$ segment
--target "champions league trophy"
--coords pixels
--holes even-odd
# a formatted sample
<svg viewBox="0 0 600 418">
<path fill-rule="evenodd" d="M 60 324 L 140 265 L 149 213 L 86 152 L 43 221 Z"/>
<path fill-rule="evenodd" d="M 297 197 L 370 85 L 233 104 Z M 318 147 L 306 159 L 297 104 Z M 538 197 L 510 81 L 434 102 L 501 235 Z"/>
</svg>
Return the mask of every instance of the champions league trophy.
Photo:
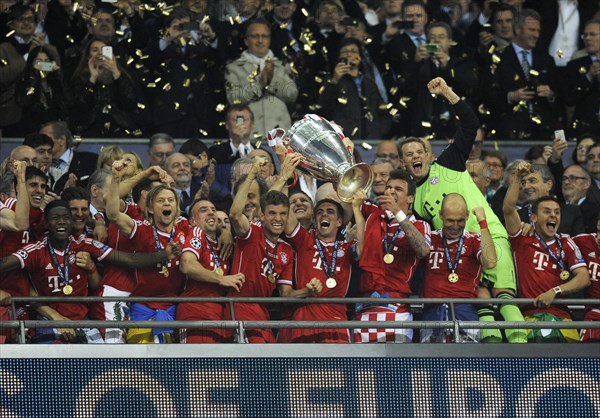
<svg viewBox="0 0 600 418">
<path fill-rule="evenodd" d="M 316 115 L 306 115 L 305 118 L 294 123 L 284 139 L 289 149 L 302 155 L 303 158 L 297 168 L 320 180 L 331 182 L 337 185 L 337 193 L 340 199 L 345 202 L 350 202 L 357 191 L 363 189 L 367 195 L 373 182 L 373 175 L 369 165 L 364 163 L 354 164 L 354 157 L 342 140 L 343 134 L 328 121 Z"/>
</svg>

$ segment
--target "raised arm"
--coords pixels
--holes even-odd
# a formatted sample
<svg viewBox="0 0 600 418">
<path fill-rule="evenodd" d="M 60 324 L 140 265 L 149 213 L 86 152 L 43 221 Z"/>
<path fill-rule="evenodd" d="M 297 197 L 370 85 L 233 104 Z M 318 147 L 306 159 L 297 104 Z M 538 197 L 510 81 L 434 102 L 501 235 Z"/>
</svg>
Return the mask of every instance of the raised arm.
<svg viewBox="0 0 600 418">
<path fill-rule="evenodd" d="M 156 265 L 165 261 L 179 257 L 181 254 L 181 247 L 172 241 L 167 244 L 165 251 L 146 253 L 136 252 L 138 253 L 130 253 L 114 250 L 104 259 L 108 262 L 131 268 L 141 268 Z"/>
<path fill-rule="evenodd" d="M 509 235 L 514 235 L 521 229 L 521 222 L 516 205 L 517 204 L 520 187 L 520 181 L 521 177 L 530 171 L 530 163 L 526 162 L 520 162 L 517 166 L 514 172 L 511 176 L 511 183 L 504 198 L 503 207 L 503 212 L 505 219 L 505 223 L 506 229 Z"/>
<path fill-rule="evenodd" d="M 113 179 L 104 197 L 106 214 L 110 222 L 114 223 L 120 231 L 128 237 L 131 235 L 135 223 L 133 219 L 121 211 L 121 200 L 119 196 L 119 186 L 121 178 L 127 166 L 121 161 L 115 161 L 112 166 Z"/>
<path fill-rule="evenodd" d="M 360 257 L 364 245 L 365 227 L 365 219 L 361 211 L 361 207 L 367 198 L 366 194 L 363 190 L 359 190 L 352 196 L 352 207 L 355 220 L 356 229 L 357 233 L 357 253 Z"/>
<path fill-rule="evenodd" d="M 174 185 L 174 181 L 170 175 L 163 169 L 157 166 L 152 166 L 133 176 L 120 181 L 118 190 L 120 198 L 125 198 L 132 191 L 134 187 L 144 179 L 148 179 L 154 181 L 159 181 L 171 187 Z M 128 165 L 122 160 L 121 163 L 125 168 Z"/>
<path fill-rule="evenodd" d="M 483 207 L 477 207 L 472 210 L 480 226 L 481 244 L 481 263 L 484 269 L 490 269 L 495 267 L 497 262 L 497 256 L 493 240 L 488 228 Z"/>
<path fill-rule="evenodd" d="M 302 155 L 298 153 L 291 153 L 286 155 L 281 166 L 280 173 L 277 180 L 271 186 L 270 190 L 278 191 L 288 195 L 288 191 L 287 182 L 293 177 L 296 167 L 300 163 L 302 159 Z"/>
<path fill-rule="evenodd" d="M 252 166 L 245 179 L 239 186 L 233 200 L 229 215 L 231 223 L 236 235 L 242 237 L 246 236 L 250 228 L 250 221 L 243 212 L 247 199 L 249 189 L 251 184 L 255 179 L 259 171 L 260 167 L 265 162 L 260 159 L 255 159 Z"/>
<path fill-rule="evenodd" d="M 17 181 L 16 190 L 18 196 L 22 196 L 23 197 L 17 200 L 15 211 L 15 225 L 18 231 L 23 231 L 28 229 L 30 225 L 29 220 L 30 205 L 29 196 L 27 188 L 26 178 L 25 176 L 27 167 L 26 162 L 20 161 L 16 161 L 12 164 Z"/>
</svg>

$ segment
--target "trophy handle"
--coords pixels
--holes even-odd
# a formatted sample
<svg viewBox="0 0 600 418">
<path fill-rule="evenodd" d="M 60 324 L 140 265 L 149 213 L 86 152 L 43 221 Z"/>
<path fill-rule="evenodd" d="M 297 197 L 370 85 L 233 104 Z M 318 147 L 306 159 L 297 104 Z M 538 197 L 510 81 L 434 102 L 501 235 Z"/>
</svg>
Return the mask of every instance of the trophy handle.
<svg viewBox="0 0 600 418">
<path fill-rule="evenodd" d="M 373 180 L 373 174 L 369 165 L 365 163 L 359 163 L 345 170 L 337 185 L 337 193 L 340 199 L 344 202 L 351 202 L 353 196 L 357 191 L 362 189 L 368 196 Z"/>
</svg>

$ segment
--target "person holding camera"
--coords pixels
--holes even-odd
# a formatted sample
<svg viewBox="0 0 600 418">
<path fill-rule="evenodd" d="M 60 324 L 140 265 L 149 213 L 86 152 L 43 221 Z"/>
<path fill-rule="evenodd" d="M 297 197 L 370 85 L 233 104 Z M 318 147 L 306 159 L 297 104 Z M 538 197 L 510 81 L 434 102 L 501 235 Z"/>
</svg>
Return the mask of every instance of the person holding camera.
<svg viewBox="0 0 600 418">
<path fill-rule="evenodd" d="M 541 26 L 541 17 L 535 10 L 523 9 L 515 18 L 515 34 L 511 46 L 506 48 L 501 54 L 492 88 L 488 90 L 487 102 L 492 113 L 492 120 L 496 120 L 497 126 L 492 126 L 498 133 L 498 138 L 516 140 L 539 140 L 548 141 L 552 139 L 559 113 L 557 91 L 556 68 L 554 61 L 546 52 L 536 47 L 540 36 Z"/>
<path fill-rule="evenodd" d="M 432 22 L 427 28 L 427 42 L 419 46 L 415 52 L 418 58 L 415 76 L 417 87 L 413 103 L 408 112 L 412 136 L 418 136 L 432 135 L 437 139 L 449 139 L 454 137 L 456 127 L 454 121 L 454 113 L 452 107 L 447 102 L 433 98 L 426 87 L 428 81 L 437 77 L 443 77 L 456 93 L 475 105 L 479 104 L 479 80 L 477 66 L 474 60 L 464 52 L 460 54 L 453 53 L 451 46 L 453 42 L 453 32 L 449 24 L 442 22 Z"/>
<path fill-rule="evenodd" d="M 318 103 L 321 108 L 321 115 L 342 127 L 346 136 L 359 139 L 379 139 L 387 137 L 390 126 L 390 119 L 386 109 L 380 110 L 385 103 L 380 94 L 374 80 L 366 75 L 363 69 L 362 43 L 355 38 L 346 38 L 341 43 L 338 51 L 338 61 L 334 68 L 329 81 L 321 93 Z"/>
</svg>

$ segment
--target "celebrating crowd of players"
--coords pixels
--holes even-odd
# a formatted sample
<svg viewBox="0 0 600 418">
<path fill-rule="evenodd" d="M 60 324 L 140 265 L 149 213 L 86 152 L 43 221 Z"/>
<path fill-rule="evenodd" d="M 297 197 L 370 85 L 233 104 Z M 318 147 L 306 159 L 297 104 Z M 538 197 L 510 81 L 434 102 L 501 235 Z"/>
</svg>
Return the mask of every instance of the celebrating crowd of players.
<svg viewBox="0 0 600 418">
<path fill-rule="evenodd" d="M 267 169 L 272 161 L 254 149 L 231 164 L 232 198 L 228 216 L 217 211 L 224 201 L 214 199 L 215 163 L 207 159 L 225 146 L 238 153 L 245 146 L 233 146 L 234 132 L 253 120 L 249 107 L 233 107 L 228 111 L 232 141 L 201 152 L 175 153 L 167 136 L 152 137 L 148 155 L 159 163 L 143 170 L 133 152 L 110 156 L 87 180 L 87 189 L 69 184 L 78 180 L 73 172 L 65 172 L 67 188 L 51 189 L 59 183 L 53 173 L 66 153 L 71 165 L 77 153 L 73 148 L 63 152 L 67 139 L 57 135 L 57 125 L 49 125 L 55 140 L 40 134 L 29 135 L 5 163 L 15 187 L 0 205 L 0 308 L 7 318 L 12 296 L 122 296 L 159 297 L 198 296 L 329 298 L 346 296 L 356 281 L 356 295 L 378 298 L 376 303 L 353 305 L 334 303 L 280 304 L 279 318 L 297 321 L 344 321 L 352 314 L 357 320 L 382 322 L 381 328 L 354 329 L 352 334 L 343 328 L 246 329 L 244 336 L 225 328 L 148 329 L 40 328 L 29 331 L 32 342 L 143 343 L 212 343 L 245 340 L 256 343 L 287 342 L 302 343 L 483 341 L 487 342 L 590 341 L 599 339 L 599 329 L 528 330 L 525 322 L 522 329 L 490 330 L 465 329 L 458 335 L 444 329 L 420 329 L 417 338 L 412 329 L 388 329 L 384 321 L 410 321 L 413 317 L 409 304 L 385 303 L 388 298 L 407 298 L 418 284 L 418 295 L 429 298 L 469 298 L 462 304 L 425 304 L 422 319 L 437 321 L 450 319 L 493 321 L 501 316 L 506 321 L 571 321 L 569 307 L 554 303 L 558 296 L 583 291 L 590 298 L 600 297 L 597 277 L 600 251 L 597 233 L 570 236 L 562 233 L 562 206 L 558 199 L 544 194 L 523 205 L 528 217 L 524 223 L 518 209 L 538 164 L 518 162 L 509 176 L 502 208 L 504 226 L 466 167 L 478 135 L 479 122 L 474 110 L 439 77 L 427 83 L 428 92 L 452 107 L 458 119 L 455 140 L 435 159 L 427 142 L 412 136 L 397 145 L 400 169 L 389 170 L 383 192 L 369 198 L 363 190 L 355 193 L 350 202 L 341 202 L 331 184 L 323 184 L 313 193 L 314 180 L 295 170 L 303 158 L 276 141 L 284 132 L 274 129 L 269 136 L 281 165 L 278 175 Z M 233 310 L 217 301 L 206 303 L 38 303 L 17 307 L 17 318 L 39 317 L 55 321 L 92 319 L 111 320 L 269 320 L 274 311 L 265 303 L 234 303 Z M 192 187 L 191 174 L 195 166 L 205 169 L 209 184 Z M 584 320 L 599 320 L 599 306 L 586 306 Z M 476 301 L 491 296 L 506 299 L 497 308 Z M 54 145 L 60 150 L 51 165 L 44 157 Z M 518 306 L 510 301 L 515 297 L 532 298 L 532 304 Z M 185 202 L 189 190 L 195 190 L 190 204 Z M 15 337 L 4 330 L 5 341 Z M 587 152 L 591 156 L 597 147 L 592 145 Z"/>
</svg>

